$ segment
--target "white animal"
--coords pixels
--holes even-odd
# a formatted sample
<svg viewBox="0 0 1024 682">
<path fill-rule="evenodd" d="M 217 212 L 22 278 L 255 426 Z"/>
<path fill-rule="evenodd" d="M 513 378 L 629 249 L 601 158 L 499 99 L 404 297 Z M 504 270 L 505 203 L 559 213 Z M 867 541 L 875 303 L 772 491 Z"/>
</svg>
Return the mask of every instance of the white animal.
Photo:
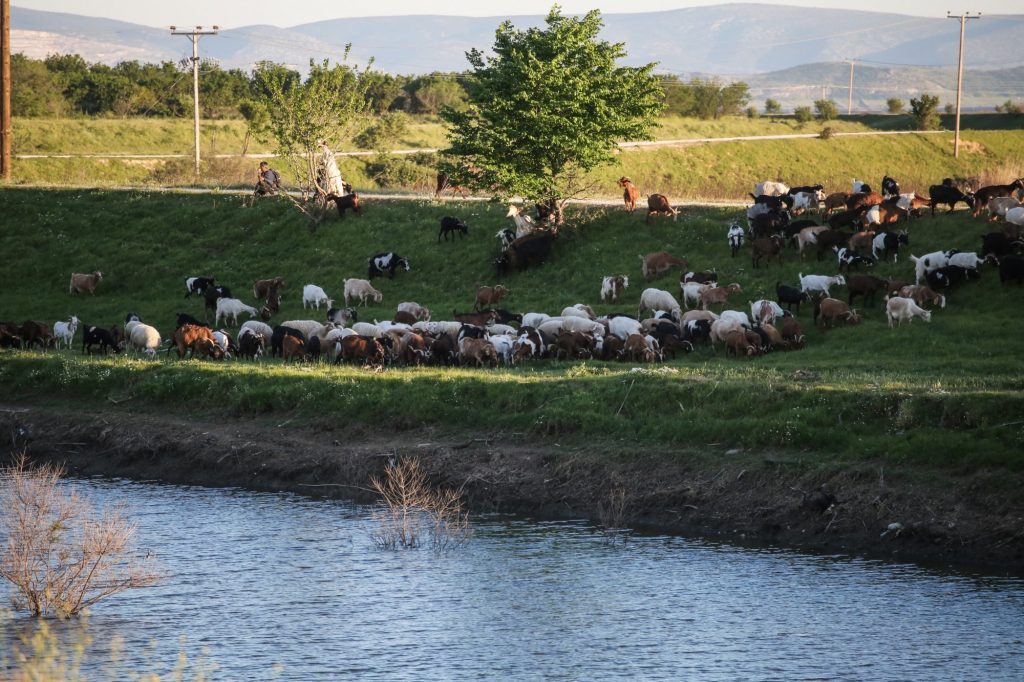
<svg viewBox="0 0 1024 682">
<path fill-rule="evenodd" d="M 1024 207 L 1018 207 L 1007 210 L 1004 217 L 1006 222 L 1015 225 L 1024 227 Z"/>
<path fill-rule="evenodd" d="M 154 328 L 140 322 L 133 322 L 126 324 L 126 330 L 130 327 L 130 331 L 127 332 L 129 341 L 132 347 L 143 352 L 151 359 L 155 358 L 157 351 L 161 345 L 161 340 L 159 332 Z"/>
<path fill-rule="evenodd" d="M 516 239 L 530 234 L 535 231 L 537 227 L 532 218 L 522 209 L 510 203 L 506 217 L 510 218 L 514 221 L 516 228 Z"/>
<path fill-rule="evenodd" d="M 881 215 L 879 206 L 876 205 L 869 208 L 862 218 L 861 220 L 863 227 L 868 227 L 874 225 L 881 225 Z"/>
<path fill-rule="evenodd" d="M 915 283 L 920 283 L 928 273 L 948 265 L 950 252 L 936 251 L 920 257 L 910 256 L 911 261 L 915 263 Z"/>
<path fill-rule="evenodd" d="M 695 304 L 700 304 L 700 292 L 710 287 L 710 285 L 691 281 L 680 284 L 685 307 L 689 310 L 689 305 L 691 301 Z"/>
<path fill-rule="evenodd" d="M 365 322 L 357 322 L 352 325 L 351 330 L 356 334 L 363 336 L 367 336 L 375 338 L 380 338 L 384 332 L 378 325 Z"/>
<path fill-rule="evenodd" d="M 509 325 L 497 323 L 490 324 L 486 328 L 489 334 L 494 335 L 501 335 L 514 337 L 518 336 L 518 330 L 515 328 Z"/>
<path fill-rule="evenodd" d="M 220 330 L 213 330 L 212 335 L 215 342 L 226 358 L 230 358 L 229 348 L 230 344 L 230 338 L 226 331 Z"/>
<path fill-rule="evenodd" d="M 807 293 L 813 291 L 821 291 L 830 296 L 829 287 L 834 286 L 846 286 L 846 279 L 841 275 L 834 276 L 812 275 L 804 276 L 800 272 L 799 277 L 801 285 L 801 291 Z"/>
<path fill-rule="evenodd" d="M 754 196 L 761 196 L 766 195 L 771 196 L 780 196 L 789 192 L 789 187 L 784 183 L 772 181 L 765 181 L 755 185 Z"/>
<path fill-rule="evenodd" d="M 590 334 L 603 336 L 606 330 L 602 324 L 582 317 L 570 317 L 562 317 L 560 330 L 565 331 L 573 331 L 590 333 Z"/>
<path fill-rule="evenodd" d="M 752 326 L 748 317 L 747 314 L 741 311 L 731 310 L 723 310 L 719 317 L 721 321 L 733 320 L 737 322 L 742 326 L 750 329 Z"/>
<path fill-rule="evenodd" d="M 948 263 L 949 266 L 957 266 L 969 269 L 976 270 L 986 261 L 973 252 L 961 252 L 949 256 Z"/>
<path fill-rule="evenodd" d="M 744 229 L 737 223 L 733 223 L 730 227 L 727 234 L 727 238 L 729 246 L 734 252 L 742 247 L 744 239 Z"/>
<path fill-rule="evenodd" d="M 785 313 L 781 307 L 774 301 L 766 299 L 762 299 L 751 303 L 751 318 L 757 320 L 762 324 L 766 322 L 771 323 L 776 319 L 784 317 Z"/>
<path fill-rule="evenodd" d="M 803 257 L 805 247 L 810 244 L 817 244 L 817 235 L 821 232 L 829 229 L 828 226 L 812 226 L 801 229 L 797 236 L 797 241 L 801 257 Z"/>
<path fill-rule="evenodd" d="M 321 303 L 325 303 L 329 310 L 333 305 L 333 300 L 329 298 L 325 291 L 319 286 L 312 284 L 308 284 L 303 287 L 303 308 L 315 306 L 319 311 Z"/>
<path fill-rule="evenodd" d="M 812 192 L 799 192 L 794 195 L 794 202 L 791 210 L 795 212 L 813 210 L 817 210 L 825 198 L 824 193 L 820 190 Z"/>
<path fill-rule="evenodd" d="M 220 325 L 222 316 L 226 320 L 230 317 L 233 324 L 237 324 L 237 319 L 239 314 L 244 312 L 249 314 L 251 318 L 257 316 L 259 311 L 255 308 L 246 304 L 239 299 L 229 298 L 218 298 L 216 306 L 215 325 Z"/>
<path fill-rule="evenodd" d="M 522 326 L 530 326 L 536 328 L 538 328 L 541 324 L 553 318 L 551 316 L 543 313 L 530 312 L 523 315 Z"/>
<path fill-rule="evenodd" d="M 852 193 L 859 193 L 863 191 L 863 187 L 868 184 L 853 178 L 852 183 Z"/>
<path fill-rule="evenodd" d="M 1022 206 L 1021 202 L 1012 197 L 996 197 L 988 200 L 987 207 L 991 221 L 999 217 L 1004 217 L 1008 211 Z"/>
<path fill-rule="evenodd" d="M 242 324 L 239 334 L 239 339 L 242 333 L 248 330 L 262 337 L 265 343 L 269 344 L 272 338 L 273 330 L 268 324 L 255 320 L 249 320 Z"/>
<path fill-rule="evenodd" d="M 662 309 L 669 311 L 674 320 L 678 320 L 681 313 L 681 308 L 677 301 L 669 292 L 653 288 L 647 288 L 642 292 L 637 315 L 639 318 L 644 310 L 655 311 Z"/>
<path fill-rule="evenodd" d="M 304 335 L 307 340 L 313 336 L 318 335 L 321 330 L 325 325 L 323 323 L 313 320 L 290 320 L 280 323 L 283 326 L 298 330 Z"/>
<path fill-rule="evenodd" d="M 373 298 L 374 302 L 381 302 L 383 297 L 383 293 L 374 288 L 368 280 L 351 278 L 344 280 L 344 298 L 346 307 L 350 304 L 350 300 L 359 299 L 361 305 L 365 306 L 368 298 Z"/>
<path fill-rule="evenodd" d="M 623 316 L 618 316 L 608 320 L 608 329 L 610 333 L 624 341 L 632 334 L 637 334 L 641 333 L 642 326 L 640 322 L 631 318 Z"/>
<path fill-rule="evenodd" d="M 900 325 L 904 320 L 911 324 L 914 317 L 920 317 L 926 322 L 930 322 L 931 316 L 931 312 L 919 307 L 911 298 L 895 297 L 890 298 L 886 296 L 886 314 L 890 328 L 892 328 L 894 320 Z"/>
<path fill-rule="evenodd" d="M 716 341 L 724 342 L 726 335 L 731 331 L 736 330 L 743 331 L 743 327 L 739 321 L 735 319 L 719 319 L 712 322 L 710 329 L 710 333 L 709 337 L 714 351 Z"/>
<path fill-rule="evenodd" d="M 624 292 L 629 285 L 629 278 L 625 275 L 619 276 L 607 276 L 603 277 L 600 295 L 601 300 L 613 302 L 617 300 L 619 294 Z"/>
<path fill-rule="evenodd" d="M 488 339 L 495 349 L 500 360 L 506 364 L 511 364 L 512 355 L 514 342 L 514 338 L 504 335 L 490 335 Z"/>
<path fill-rule="evenodd" d="M 53 331 L 58 349 L 63 341 L 70 350 L 80 320 L 76 316 L 72 315 L 67 321 L 58 321 L 53 324 Z"/>
<path fill-rule="evenodd" d="M 563 317 L 582 317 L 591 320 L 595 320 L 596 316 L 590 307 L 582 303 L 578 303 L 571 306 L 567 307 L 562 310 L 561 315 Z"/>
<path fill-rule="evenodd" d="M 423 321 L 430 321 L 430 310 L 427 308 L 415 302 L 403 302 L 397 305 L 397 311 L 408 313 L 413 316 L 416 320 Z"/>
<path fill-rule="evenodd" d="M 685 324 L 694 321 L 703 320 L 714 321 L 720 318 L 717 314 L 711 311 L 703 310 L 689 310 L 684 313 L 679 324 Z"/>
</svg>

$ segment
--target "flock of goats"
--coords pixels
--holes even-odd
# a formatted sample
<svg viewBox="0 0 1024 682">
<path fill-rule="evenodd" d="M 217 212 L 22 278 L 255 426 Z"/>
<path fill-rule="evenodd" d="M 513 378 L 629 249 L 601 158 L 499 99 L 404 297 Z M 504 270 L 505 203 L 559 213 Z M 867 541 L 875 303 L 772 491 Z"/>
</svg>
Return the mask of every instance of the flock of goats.
<svg viewBox="0 0 1024 682">
<path fill-rule="evenodd" d="M 945 290 L 979 277 L 982 265 L 995 264 L 1002 282 L 1024 282 L 1024 257 L 1019 255 L 1024 217 L 1024 180 L 978 188 L 975 181 L 948 179 L 930 188 L 928 197 L 900 192 L 895 179 L 885 176 L 879 193 L 855 179 L 851 191 L 825 195 L 821 186 L 788 187 L 777 181 L 757 184 L 745 225 L 732 223 L 726 236 L 733 256 L 748 245 L 754 268 L 780 256 L 789 243 L 800 251 L 836 259 L 840 275 L 799 274 L 799 287 L 776 283 L 776 298 L 749 302 L 749 311 L 728 309 L 730 298 L 743 291 L 739 283 L 720 284 L 716 271 L 689 271 L 687 260 L 662 251 L 642 256 L 642 274 L 646 281 L 679 267 L 682 306 L 671 292 L 647 287 L 641 294 L 636 316 L 622 312 L 599 317 L 590 306 L 579 302 L 553 315 L 537 312 L 515 314 L 500 307 L 508 290 L 502 285 L 477 287 L 474 311 L 442 321 L 432 320 L 429 309 L 413 301 L 399 303 L 390 321 L 361 322 L 352 303 L 380 302 L 383 294 L 371 284 L 373 277 L 410 269 L 408 260 L 391 251 L 370 257 L 368 279 L 346 279 L 344 285 L 345 307 L 337 307 L 319 285 L 303 286 L 303 310 L 327 308 L 326 319 L 291 319 L 272 326 L 267 323 L 279 309 L 284 278 L 258 280 L 252 288 L 258 307 L 248 305 L 210 277 L 191 276 L 185 279 L 185 296 L 199 295 L 214 314 L 215 326 L 250 315 L 235 335 L 181 312 L 169 340 L 132 312 L 122 323 L 109 328 L 81 324 L 76 316 L 51 326 L 31 319 L 20 325 L 0 321 L 0 347 L 71 347 L 81 326 L 82 353 L 135 351 L 154 359 L 159 352 L 193 358 L 258 360 L 268 355 L 290 361 L 326 361 L 376 367 L 433 364 L 483 367 L 517 363 L 533 358 L 622 360 L 653 363 L 703 345 L 724 345 L 727 354 L 745 357 L 804 347 L 807 338 L 797 317 L 802 303 L 812 305 L 814 323 L 824 328 L 861 321 L 853 302 L 860 296 L 867 305 L 882 295 L 889 327 L 919 318 L 930 322 L 932 307 L 945 308 Z M 914 282 L 851 273 L 854 268 L 897 256 L 908 241 L 905 231 L 895 229 L 900 222 L 944 204 L 952 211 L 962 201 L 976 217 L 986 210 L 992 220 L 1001 220 L 1002 229 L 983 234 L 981 252 L 938 251 L 910 258 L 914 265 Z M 513 206 L 508 214 L 518 228 L 499 232 L 503 250 L 497 265 L 524 267 L 545 260 L 550 253 L 551 237 Z M 600 292 L 601 302 L 615 304 L 629 286 L 629 276 L 604 276 Z M 70 293 L 96 293 L 102 273 L 72 274 Z M 675 219 L 678 213 L 663 195 L 650 195 L 648 216 L 664 213 Z M 627 211 L 634 210 L 639 194 L 627 177 L 620 180 Z M 467 230 L 459 219 L 445 217 L 438 238 Z M 846 299 L 833 297 L 831 289 L 846 287 Z M 824 224 L 806 217 L 816 211 Z"/>
</svg>

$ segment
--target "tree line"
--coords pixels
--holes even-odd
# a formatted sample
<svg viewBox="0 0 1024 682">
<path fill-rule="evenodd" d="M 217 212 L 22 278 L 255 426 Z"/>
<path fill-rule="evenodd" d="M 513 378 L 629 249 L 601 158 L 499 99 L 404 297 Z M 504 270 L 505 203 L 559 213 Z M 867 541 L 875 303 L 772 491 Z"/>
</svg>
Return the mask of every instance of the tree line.
<svg viewBox="0 0 1024 682">
<path fill-rule="evenodd" d="M 95 116 L 128 117 L 186 117 L 192 114 L 191 69 L 190 61 L 150 63 L 126 60 L 113 66 L 88 62 L 78 55 L 53 55 L 41 60 L 14 53 L 12 57 L 12 114 L 21 117 Z M 368 69 L 360 74 L 361 90 L 371 113 L 402 112 L 414 114 L 437 114 L 446 107 L 462 109 L 469 98 L 467 73 L 436 73 L 415 76 L 394 75 Z M 200 69 L 200 102 L 203 118 L 243 118 L 254 103 L 265 100 L 267 81 L 280 81 L 286 89 L 302 84 L 317 75 L 311 70 L 305 78 L 299 71 L 277 63 L 261 62 L 252 70 L 224 69 L 212 61 L 202 61 Z M 685 81 L 674 75 L 656 77 L 665 113 L 709 119 L 742 113 L 749 101 L 749 88 L 745 82 L 723 83 L 716 79 L 692 79 Z"/>
</svg>

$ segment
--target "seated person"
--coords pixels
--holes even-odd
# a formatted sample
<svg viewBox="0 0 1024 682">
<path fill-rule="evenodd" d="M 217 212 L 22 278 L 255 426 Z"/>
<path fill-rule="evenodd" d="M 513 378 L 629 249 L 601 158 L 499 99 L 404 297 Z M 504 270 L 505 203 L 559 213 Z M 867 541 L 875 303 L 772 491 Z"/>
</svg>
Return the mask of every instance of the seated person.
<svg viewBox="0 0 1024 682">
<path fill-rule="evenodd" d="M 253 193 L 261 196 L 271 194 L 275 194 L 280 187 L 280 176 L 278 172 L 270 168 L 268 163 L 264 161 L 260 163 L 257 173 L 257 184 Z"/>
</svg>

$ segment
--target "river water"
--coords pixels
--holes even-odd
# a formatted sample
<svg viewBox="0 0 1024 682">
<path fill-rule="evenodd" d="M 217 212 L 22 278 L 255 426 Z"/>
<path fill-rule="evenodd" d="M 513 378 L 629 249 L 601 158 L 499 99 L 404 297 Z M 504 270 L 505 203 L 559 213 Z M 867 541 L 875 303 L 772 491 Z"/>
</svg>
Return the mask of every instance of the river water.
<svg viewBox="0 0 1024 682">
<path fill-rule="evenodd" d="M 87 643 L 83 671 L 92 679 L 127 678 L 133 673 L 171 674 L 185 654 L 185 680 L 206 669 L 212 679 L 489 679 L 860 680 L 1024 680 L 1024 580 L 930 571 L 919 567 L 851 558 L 732 547 L 671 536 L 635 536 L 624 544 L 608 545 L 593 527 L 581 522 L 541 522 L 502 517 L 476 518 L 472 541 L 445 555 L 426 550 L 382 551 L 369 539 L 373 526 L 367 507 L 290 495 L 161 485 L 115 480 L 89 480 L 74 483 L 103 502 L 126 501 L 139 525 L 139 544 L 154 551 L 167 578 L 157 587 L 123 594 L 97 605 L 86 619 L 51 624 L 64 644 Z M 18 615 L 0 631 L 0 660 L 12 652 L 31 621 Z M 110 642 L 123 642 L 113 657 Z"/>
</svg>

